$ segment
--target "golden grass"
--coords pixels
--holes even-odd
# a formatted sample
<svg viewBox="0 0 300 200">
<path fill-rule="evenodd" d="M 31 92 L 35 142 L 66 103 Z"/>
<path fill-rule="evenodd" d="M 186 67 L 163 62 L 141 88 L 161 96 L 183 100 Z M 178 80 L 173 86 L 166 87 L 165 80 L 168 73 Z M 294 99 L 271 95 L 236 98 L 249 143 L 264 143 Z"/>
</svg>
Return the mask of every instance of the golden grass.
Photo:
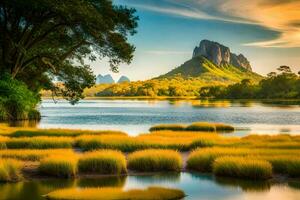
<svg viewBox="0 0 300 200">
<path fill-rule="evenodd" d="M 213 147 L 211 148 L 207 148 L 199 149 L 192 151 L 188 157 L 187 163 L 187 167 L 190 169 L 204 172 L 208 172 L 212 171 L 212 165 L 215 159 L 219 157 L 230 156 L 247 156 L 256 157 L 275 156 L 273 155 L 282 156 L 291 156 L 295 157 L 299 156 L 300 152 L 299 150 L 279 149 L 264 149 L 242 148 L 229 148 Z"/>
<path fill-rule="evenodd" d="M 133 170 L 140 171 L 180 171 L 182 167 L 182 160 L 181 156 L 178 152 L 171 150 L 166 150 L 151 149 L 147 150 L 137 151 L 128 155 L 128 168 Z"/>
<path fill-rule="evenodd" d="M 64 148 L 72 148 L 72 147 L 74 140 L 72 137 L 52 137 L 42 136 L 40 137 L 35 137 L 31 138 L 31 137 L 11 138 L 6 141 L 6 147 L 9 149 L 45 149 Z"/>
<path fill-rule="evenodd" d="M 238 178 L 243 178 L 255 180 L 264 180 L 270 178 L 272 175 L 272 166 L 268 161 L 255 159 L 254 158 L 236 157 L 230 157 L 226 156 L 224 157 L 220 157 L 215 160 L 213 164 L 213 173 L 218 176 L 226 176 Z"/>
<path fill-rule="evenodd" d="M 41 160 L 40 163 L 39 168 L 39 172 L 44 175 L 55 176 L 57 177 L 68 178 L 75 176 L 77 173 L 77 160 L 78 160 L 77 156 L 72 156 L 74 157 L 68 156 L 69 157 L 65 156 L 58 155 L 60 156 L 54 155 L 49 157 L 48 157 Z"/>
<path fill-rule="evenodd" d="M 26 161 L 38 161 L 49 156 L 54 155 L 59 155 L 68 157 L 70 156 L 74 156 L 75 154 L 73 150 L 69 149 L 48 149 L 44 150 L 36 149 L 9 149 L 5 150 L 0 150 L 0 158 L 8 158 Z"/>
<path fill-rule="evenodd" d="M 159 124 L 161 125 L 156 125 L 151 127 L 151 128 L 148 130 L 152 132 L 153 131 L 167 130 L 178 131 L 184 131 L 186 127 L 185 125 L 177 124 Z"/>
<path fill-rule="evenodd" d="M 10 159 L 0 159 L 0 182 L 14 182 L 19 180 L 22 178 L 21 171 L 23 165 L 22 162 L 16 160 Z"/>
<path fill-rule="evenodd" d="M 120 188 L 106 187 L 104 188 L 77 188 L 65 189 L 57 190 L 46 195 L 45 194 L 46 198 L 56 200 L 93 200 L 97 199 L 114 200 L 142 200 L 140 199 L 147 200 L 171 200 L 182 199 L 185 195 L 183 191 L 177 189 L 173 189 L 160 187 L 150 187 L 146 189 L 136 189 L 124 191 Z"/>
<path fill-rule="evenodd" d="M 101 150 L 99 151 L 89 152 L 82 155 L 79 160 L 78 162 L 78 166 L 79 172 L 83 172 L 84 173 L 88 172 L 104 174 L 118 174 L 125 173 L 127 172 L 126 161 L 125 157 L 122 153 L 118 151 L 106 150 Z"/>
</svg>

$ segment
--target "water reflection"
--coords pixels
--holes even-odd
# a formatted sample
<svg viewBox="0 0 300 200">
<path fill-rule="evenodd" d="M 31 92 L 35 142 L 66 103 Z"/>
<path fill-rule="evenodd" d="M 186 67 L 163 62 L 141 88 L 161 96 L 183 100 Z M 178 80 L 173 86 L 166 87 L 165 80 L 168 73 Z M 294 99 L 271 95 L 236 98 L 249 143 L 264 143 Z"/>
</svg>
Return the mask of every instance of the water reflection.
<svg viewBox="0 0 300 200">
<path fill-rule="evenodd" d="M 41 196 L 57 189 L 79 187 L 121 187 L 125 189 L 144 188 L 155 185 L 174 188 L 178 188 L 185 191 L 187 195 L 186 200 L 208 200 L 212 199 L 217 200 L 226 200 L 239 199 L 255 200 L 259 199 L 266 200 L 287 199 L 292 200 L 297 200 L 300 194 L 300 182 L 295 180 L 285 183 L 279 183 L 267 181 L 263 182 L 259 181 L 247 181 L 235 179 L 221 178 L 214 178 L 213 176 L 194 173 L 168 173 L 164 174 L 158 174 L 137 176 L 119 177 L 86 178 L 84 178 L 73 180 L 59 180 L 55 179 L 43 180 L 34 180 L 17 183 L 0 184 L 0 199 L 3 200 L 9 199 L 20 200 L 46 200 Z"/>
</svg>

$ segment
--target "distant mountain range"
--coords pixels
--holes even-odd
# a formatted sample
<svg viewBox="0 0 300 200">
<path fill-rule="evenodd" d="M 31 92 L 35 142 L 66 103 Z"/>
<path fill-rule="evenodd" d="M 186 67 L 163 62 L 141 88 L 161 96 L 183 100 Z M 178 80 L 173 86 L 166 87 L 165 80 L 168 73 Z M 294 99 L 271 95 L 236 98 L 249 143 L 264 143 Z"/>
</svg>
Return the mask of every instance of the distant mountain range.
<svg viewBox="0 0 300 200">
<path fill-rule="evenodd" d="M 104 75 L 104 76 L 100 74 L 96 77 L 96 84 L 111 84 L 115 83 L 115 81 L 110 74 Z M 125 76 L 121 76 L 117 82 L 118 83 L 126 82 L 130 82 L 130 79 L 129 78 Z"/>
<path fill-rule="evenodd" d="M 156 78 L 156 79 L 167 78 L 171 78 L 179 75 L 184 78 L 195 77 L 202 79 L 206 81 L 212 80 L 223 81 L 239 81 L 243 79 L 251 79 L 258 80 L 263 77 L 253 71 L 249 61 L 245 56 L 241 54 L 237 55 L 231 52 L 229 48 L 219 43 L 207 40 L 202 40 L 198 46 L 194 48 L 193 54 L 191 59 L 187 61 L 183 64 L 167 73 Z"/>
</svg>

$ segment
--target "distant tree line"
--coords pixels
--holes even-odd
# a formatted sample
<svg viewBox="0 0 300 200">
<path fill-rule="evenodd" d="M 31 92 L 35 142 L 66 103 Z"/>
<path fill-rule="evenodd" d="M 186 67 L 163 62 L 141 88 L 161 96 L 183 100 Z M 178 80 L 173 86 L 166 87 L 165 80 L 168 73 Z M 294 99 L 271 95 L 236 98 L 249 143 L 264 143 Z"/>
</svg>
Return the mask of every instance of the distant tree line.
<svg viewBox="0 0 300 200">
<path fill-rule="evenodd" d="M 290 66 L 281 66 L 276 70 L 279 72 L 272 72 L 268 74 L 266 78 L 261 80 L 258 84 L 252 83 L 250 79 L 245 79 L 238 83 L 226 86 L 214 86 L 202 87 L 199 92 L 199 96 L 202 98 L 242 99 L 274 99 L 278 98 L 283 99 L 300 98 L 300 72 L 296 74 L 292 72 Z"/>
</svg>

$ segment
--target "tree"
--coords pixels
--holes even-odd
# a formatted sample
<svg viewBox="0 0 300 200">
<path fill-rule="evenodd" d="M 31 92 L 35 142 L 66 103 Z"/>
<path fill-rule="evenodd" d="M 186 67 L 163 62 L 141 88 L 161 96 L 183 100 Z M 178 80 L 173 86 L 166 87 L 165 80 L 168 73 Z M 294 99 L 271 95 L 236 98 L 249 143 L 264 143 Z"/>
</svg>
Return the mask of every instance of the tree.
<svg viewBox="0 0 300 200">
<path fill-rule="evenodd" d="M 85 64 L 87 60 L 93 61 L 98 58 L 108 57 L 112 71 L 118 71 L 118 64 L 121 62 L 130 63 L 132 59 L 135 48 L 127 42 L 128 36 L 136 33 L 137 22 L 138 18 L 135 15 L 135 10 L 120 6 L 113 5 L 111 0 L 27 0 L 0 0 L 0 73 L 6 73 L 10 74 L 12 78 L 24 82 L 32 92 L 37 92 L 42 89 L 51 89 L 55 94 L 64 96 L 73 103 L 79 100 L 82 96 L 83 89 L 93 85 L 95 78 L 91 70 L 89 65 Z M 53 82 L 58 81 L 63 83 L 63 87 L 57 87 Z"/>
</svg>

